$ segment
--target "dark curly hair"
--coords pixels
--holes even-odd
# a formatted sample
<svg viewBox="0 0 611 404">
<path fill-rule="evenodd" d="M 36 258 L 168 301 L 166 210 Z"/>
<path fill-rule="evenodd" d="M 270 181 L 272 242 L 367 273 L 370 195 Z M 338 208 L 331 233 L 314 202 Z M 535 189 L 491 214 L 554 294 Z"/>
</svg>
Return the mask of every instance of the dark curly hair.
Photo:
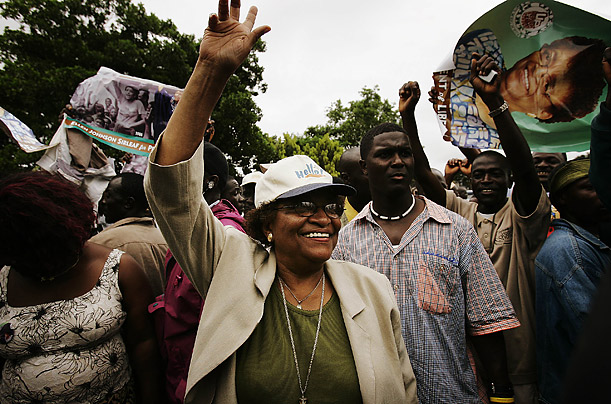
<svg viewBox="0 0 611 404">
<path fill-rule="evenodd" d="M 75 185 L 60 177 L 44 172 L 30 172 L 10 175 L 0 180 L 0 229 L 0 259 L 2 264 L 11 266 L 25 276 L 39 279 L 44 278 L 52 278 L 77 262 L 85 243 L 91 235 L 95 217 L 92 202 Z"/>
<path fill-rule="evenodd" d="M 568 61 L 564 79 L 572 83 L 572 90 L 564 104 L 564 108 L 556 108 L 551 118 L 545 120 L 537 118 L 542 123 L 568 122 L 577 118 L 581 118 L 592 112 L 596 107 L 605 85 L 601 61 L 606 45 L 602 40 L 577 36 L 572 36 L 553 41 L 549 46 L 564 44 L 570 48 L 577 49 L 584 48 Z"/>
<path fill-rule="evenodd" d="M 250 237 L 259 242 L 265 247 L 270 247 L 271 243 L 267 239 L 266 235 L 264 232 L 264 228 L 275 220 L 277 213 L 277 209 L 280 203 L 275 201 L 263 205 L 246 213 L 245 221 L 246 227 L 246 232 Z"/>
</svg>

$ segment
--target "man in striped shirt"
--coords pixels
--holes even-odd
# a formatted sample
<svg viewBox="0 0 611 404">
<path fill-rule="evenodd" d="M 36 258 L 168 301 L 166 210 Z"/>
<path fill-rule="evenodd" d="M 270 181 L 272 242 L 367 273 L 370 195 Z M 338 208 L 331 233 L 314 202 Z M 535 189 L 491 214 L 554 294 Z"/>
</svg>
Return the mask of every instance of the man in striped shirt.
<svg viewBox="0 0 611 404">
<path fill-rule="evenodd" d="M 386 275 L 393 286 L 401 314 L 403 326 L 402 331 L 417 381 L 419 401 L 424 404 L 435 403 L 481 403 L 476 378 L 470 362 L 471 344 L 484 366 L 487 378 L 496 388 L 491 393 L 493 397 L 511 401 L 512 394 L 506 368 L 505 349 L 501 331 L 519 326 L 511 304 L 487 255 L 472 226 L 465 219 L 425 198 L 413 196 L 410 191 L 414 162 L 408 136 L 404 129 L 394 124 L 381 124 L 369 131 L 360 142 L 363 171 L 368 175 L 373 200 L 352 221 L 341 230 L 333 258 L 366 265 Z"/>
</svg>

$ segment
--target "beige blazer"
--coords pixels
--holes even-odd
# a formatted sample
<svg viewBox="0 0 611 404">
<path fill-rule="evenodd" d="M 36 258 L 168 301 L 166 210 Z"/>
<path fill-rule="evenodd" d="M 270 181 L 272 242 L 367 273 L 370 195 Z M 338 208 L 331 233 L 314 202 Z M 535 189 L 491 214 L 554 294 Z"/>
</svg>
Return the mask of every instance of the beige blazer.
<svg viewBox="0 0 611 404">
<path fill-rule="evenodd" d="M 145 178 L 145 188 L 153 213 L 172 252 L 194 286 L 206 300 L 198 329 L 187 382 L 185 403 L 237 403 L 235 381 L 236 351 L 249 337 L 263 316 L 264 304 L 276 275 L 276 259 L 273 250 L 269 252 L 248 236 L 230 227 L 225 228 L 214 216 L 202 196 L 203 170 L 203 149 L 200 145 L 196 153 L 187 161 L 164 167 L 150 163 Z M 401 334 L 400 316 L 394 294 L 386 277 L 368 268 L 352 263 L 330 260 L 326 264 L 326 270 L 340 301 L 342 314 L 353 353 L 362 396 L 364 403 L 417 403 L 416 382 Z M 156 148 L 151 155 L 151 162 L 155 158 Z"/>
</svg>

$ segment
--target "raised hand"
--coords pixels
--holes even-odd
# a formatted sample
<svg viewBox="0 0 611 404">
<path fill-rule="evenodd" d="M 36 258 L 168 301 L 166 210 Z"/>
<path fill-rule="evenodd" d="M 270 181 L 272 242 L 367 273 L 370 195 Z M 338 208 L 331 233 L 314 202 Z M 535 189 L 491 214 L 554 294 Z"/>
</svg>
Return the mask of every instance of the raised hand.
<svg viewBox="0 0 611 404">
<path fill-rule="evenodd" d="M 399 111 L 401 115 L 408 112 L 413 113 L 418 102 L 420 98 L 421 93 L 418 82 L 414 81 L 410 81 L 402 86 L 399 91 Z"/>
<path fill-rule="evenodd" d="M 486 104 L 492 110 L 500 106 L 503 101 L 499 91 L 500 87 L 500 74 L 496 75 L 490 82 L 485 81 L 479 76 L 486 76 L 493 70 L 500 73 L 500 68 L 491 56 L 486 55 L 482 56 L 476 53 L 472 54 L 470 78 L 469 80 L 476 92 Z"/>
<path fill-rule="evenodd" d="M 460 169 L 461 160 L 456 158 L 452 158 L 447 161 L 445 168 L 444 173 L 446 177 L 451 176 L 452 178 L 457 174 Z"/>
<path fill-rule="evenodd" d="M 470 176 L 472 167 L 471 162 L 468 160 L 470 159 L 462 159 L 464 160 L 460 160 L 460 172 L 467 176 Z"/>
<path fill-rule="evenodd" d="M 219 0 L 218 14 L 212 14 L 209 18 L 208 25 L 201 43 L 198 61 L 178 104 L 159 143 L 155 162 L 162 165 L 168 165 L 189 159 L 197 149 L 203 139 L 208 121 L 217 102 L 229 78 L 245 59 L 258 39 L 272 28 L 264 25 L 253 30 L 257 11 L 256 7 L 251 7 L 244 23 L 239 23 L 240 11 L 240 0 L 231 0 L 231 5 L 225 0 Z"/>
<path fill-rule="evenodd" d="M 240 0 L 231 0 L 230 6 L 227 0 L 219 0 L 218 14 L 211 14 L 200 47 L 198 63 L 209 63 L 216 69 L 229 75 L 233 73 L 246 58 L 257 40 L 272 29 L 268 26 L 263 26 L 253 29 L 257 13 L 257 7 L 251 7 L 244 22 L 240 24 Z"/>
</svg>

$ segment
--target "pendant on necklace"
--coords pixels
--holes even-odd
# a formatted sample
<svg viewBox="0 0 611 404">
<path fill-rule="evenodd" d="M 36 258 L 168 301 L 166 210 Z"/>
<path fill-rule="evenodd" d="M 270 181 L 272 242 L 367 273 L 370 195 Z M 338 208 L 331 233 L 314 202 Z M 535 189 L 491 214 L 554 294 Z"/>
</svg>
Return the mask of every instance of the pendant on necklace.
<svg viewBox="0 0 611 404">
<path fill-rule="evenodd" d="M 298 303 L 296 307 L 299 309 L 302 309 L 301 303 Z"/>
<path fill-rule="evenodd" d="M 303 397 L 302 396 L 299 400 L 299 404 L 307 404 L 307 398 Z"/>
</svg>

